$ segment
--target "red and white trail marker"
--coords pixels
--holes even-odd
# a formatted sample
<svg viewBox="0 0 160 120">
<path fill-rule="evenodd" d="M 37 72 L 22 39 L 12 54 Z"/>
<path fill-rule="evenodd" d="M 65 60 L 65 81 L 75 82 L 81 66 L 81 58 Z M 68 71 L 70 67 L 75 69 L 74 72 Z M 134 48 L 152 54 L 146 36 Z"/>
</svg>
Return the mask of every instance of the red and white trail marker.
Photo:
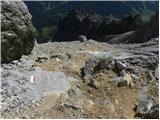
<svg viewBox="0 0 160 120">
<path fill-rule="evenodd" d="M 35 76 L 31 76 L 31 80 L 30 78 L 31 83 L 34 83 L 35 81 Z"/>
</svg>

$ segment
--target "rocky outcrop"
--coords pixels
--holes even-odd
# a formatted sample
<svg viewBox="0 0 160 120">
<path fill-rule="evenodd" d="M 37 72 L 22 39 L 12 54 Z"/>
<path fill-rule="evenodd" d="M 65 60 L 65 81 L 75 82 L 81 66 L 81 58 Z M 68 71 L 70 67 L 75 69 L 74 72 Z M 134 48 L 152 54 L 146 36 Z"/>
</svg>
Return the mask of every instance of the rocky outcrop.
<svg viewBox="0 0 160 120">
<path fill-rule="evenodd" d="M 98 33 L 100 38 L 101 37 L 107 35 L 113 35 L 122 33 L 134 30 L 140 25 L 142 24 L 142 19 L 141 15 L 137 14 L 139 15 L 134 16 L 130 15 L 122 19 L 117 21 L 118 20 L 113 20 L 109 23 L 107 23 L 104 21 L 102 22 L 100 27 L 99 28 Z"/>
<path fill-rule="evenodd" d="M 70 41 L 75 40 L 77 39 L 79 35 L 84 35 L 88 38 L 95 37 L 97 32 L 98 26 L 99 28 L 98 22 L 99 16 L 94 13 L 83 7 L 77 7 L 79 8 L 74 9 L 71 13 L 60 22 L 58 28 L 58 32 L 56 36 L 56 40 L 61 41 Z"/>
<path fill-rule="evenodd" d="M 104 35 L 106 36 L 100 35 L 102 36 L 104 36 L 99 39 L 99 41 L 108 41 L 106 42 L 114 44 L 125 43 L 143 43 L 148 41 L 152 38 L 155 38 L 159 36 L 159 13 L 157 12 L 152 18 L 149 22 L 144 23 L 138 18 L 140 17 L 135 18 L 137 19 L 137 22 L 133 22 L 132 20 L 133 25 L 132 25 L 125 27 L 124 28 L 126 29 L 124 30 L 122 26 L 124 26 L 126 25 L 124 24 L 120 24 L 122 25 L 121 27 L 119 26 L 118 28 L 118 26 L 114 28 L 113 26 L 112 29 L 118 30 L 115 32 L 111 33 L 113 34 L 114 33 L 118 33 L 118 34 L 114 35 Z M 122 31 L 126 33 L 124 33 L 120 34 L 117 31 L 119 31 L 118 29 L 121 29 L 122 27 Z M 105 30 L 101 30 L 103 31 L 107 31 L 107 29 L 103 29 Z M 100 32 L 103 34 L 104 34 L 104 32 Z M 102 27 L 105 28 L 109 28 L 107 27 Z M 130 31 L 131 30 L 133 31 Z M 130 32 L 127 32 L 128 31 Z"/>
<path fill-rule="evenodd" d="M 26 54 L 30 53 L 33 48 L 35 41 L 34 27 L 33 26 L 31 20 L 31 16 L 26 5 L 21 1 L 2 1 L 1 4 L 1 33 L 2 59 L 2 63 L 5 62 L 9 62 L 13 60 L 18 59 L 24 54 Z"/>
<path fill-rule="evenodd" d="M 79 7 L 79 8 L 74 9 L 71 13 L 60 22 L 58 27 L 58 31 L 55 38 L 57 42 L 58 41 L 70 41 L 77 40 L 79 35 L 84 35 L 89 39 L 97 39 L 103 37 L 101 36 L 109 35 L 113 35 L 123 33 L 129 31 L 135 30 L 142 22 L 142 19 L 140 15 L 133 16 L 131 15 L 124 18 L 120 20 L 118 19 L 113 18 L 113 20 L 109 22 L 105 22 L 106 20 L 101 16 L 92 12 L 87 9 L 83 7 Z"/>
<path fill-rule="evenodd" d="M 138 28 L 135 33 L 135 37 L 134 35 L 133 38 L 128 42 L 138 42 L 136 43 L 146 42 L 150 40 L 151 38 L 158 37 L 159 35 L 159 12 L 156 12 L 156 13 L 152 18 L 150 22 L 142 25 L 143 26 L 138 27 Z"/>
</svg>

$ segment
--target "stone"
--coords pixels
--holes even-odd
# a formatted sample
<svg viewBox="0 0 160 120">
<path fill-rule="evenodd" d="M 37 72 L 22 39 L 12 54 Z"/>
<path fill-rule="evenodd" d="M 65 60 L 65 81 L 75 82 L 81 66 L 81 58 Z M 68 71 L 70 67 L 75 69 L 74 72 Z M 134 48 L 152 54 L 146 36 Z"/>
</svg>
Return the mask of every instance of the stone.
<svg viewBox="0 0 160 120">
<path fill-rule="evenodd" d="M 124 74 L 126 75 L 122 77 L 117 77 L 112 80 L 112 83 L 113 81 L 116 87 L 128 86 L 132 88 L 134 85 L 134 83 L 133 83 L 131 75 L 127 73 L 128 74 Z"/>
<path fill-rule="evenodd" d="M 66 58 L 66 60 L 71 58 L 71 56 L 68 52 L 68 54 L 59 54 L 51 53 L 50 57 L 51 61 L 53 59 L 65 60 Z"/>
<path fill-rule="evenodd" d="M 40 62 L 44 62 L 48 60 L 48 56 L 44 54 L 43 55 L 39 55 L 35 61 Z"/>
<path fill-rule="evenodd" d="M 109 98 L 97 98 L 96 100 L 96 104 L 100 105 L 110 110 L 110 112 L 115 112 L 115 108 L 113 104 Z"/>
<path fill-rule="evenodd" d="M 137 107 L 137 110 L 136 111 L 139 116 L 143 118 L 148 119 L 146 118 L 151 119 L 151 118 L 154 119 L 159 118 L 159 107 L 158 106 L 160 105 L 155 105 L 152 100 L 148 99 L 144 100 L 139 101 L 139 103 Z"/>
<path fill-rule="evenodd" d="M 75 97 L 78 98 L 81 94 L 81 92 L 79 88 L 78 87 L 74 87 L 72 88 L 68 91 L 68 95 L 71 97 Z"/>
<path fill-rule="evenodd" d="M 82 107 L 81 106 L 75 105 L 71 103 L 64 103 L 61 105 L 67 108 L 72 108 L 74 110 L 82 110 Z"/>
<path fill-rule="evenodd" d="M 97 65 L 98 65 L 99 59 L 95 58 L 89 58 L 91 59 L 87 60 L 83 69 L 83 74 L 84 80 L 87 84 L 90 83 L 90 80 L 93 79 L 94 70 Z"/>
<path fill-rule="evenodd" d="M 148 118 L 157 119 L 159 118 L 159 104 L 155 104 L 157 105 L 154 105 L 151 109 L 148 114 Z"/>
<path fill-rule="evenodd" d="M 84 35 L 79 35 L 78 38 L 79 41 L 82 42 L 86 42 L 87 41 L 87 37 Z"/>
<path fill-rule="evenodd" d="M 136 74 L 131 74 L 131 76 L 133 79 L 134 80 L 139 80 L 140 79 L 139 76 L 135 75 Z"/>
<path fill-rule="evenodd" d="M 124 74 L 126 75 L 122 78 L 126 81 L 127 81 L 127 86 L 133 87 L 134 85 L 131 75 L 132 74 Z"/>
<path fill-rule="evenodd" d="M 98 65 L 95 69 L 97 69 L 97 71 L 103 70 L 104 69 L 108 69 L 106 70 L 111 69 L 112 69 L 113 65 L 112 67 L 113 62 L 112 64 L 113 58 L 111 57 L 103 57 L 105 58 L 100 58 Z"/>
<path fill-rule="evenodd" d="M 159 117 L 159 103 L 155 102 L 155 100 L 151 97 L 153 96 L 149 96 L 148 93 L 148 86 L 146 86 L 147 83 L 145 82 L 143 86 L 141 88 L 139 92 L 139 97 L 138 102 L 136 106 L 136 116 L 140 117 L 144 119 L 158 119 Z"/>
<path fill-rule="evenodd" d="M 98 88 L 99 84 L 95 79 L 90 79 L 90 83 L 89 81 L 88 85 L 94 88 Z"/>
<path fill-rule="evenodd" d="M 35 29 L 32 24 L 31 20 L 31 16 L 27 7 L 24 3 L 23 1 L 2 1 L 1 4 L 2 9 L 1 12 L 1 17 L 3 18 L 1 22 L 1 40 L 2 60 L 1 58 L 2 63 L 7 63 L 12 61 L 13 60 L 20 59 L 22 55 L 26 54 L 30 54 L 34 46 L 35 40 Z"/>
<path fill-rule="evenodd" d="M 115 67 L 115 69 L 120 71 L 127 68 L 127 66 L 123 63 L 120 61 L 116 60 L 115 63 L 114 69 Z"/>
<path fill-rule="evenodd" d="M 126 75 L 126 71 L 123 69 L 124 70 L 120 71 L 120 76 L 125 76 Z"/>
<path fill-rule="evenodd" d="M 101 70 L 108 69 L 106 70 L 114 68 L 113 67 L 113 62 L 112 64 L 113 60 L 112 57 L 108 56 L 110 57 L 104 57 L 96 58 L 98 57 L 88 59 L 85 64 L 84 68 L 83 69 L 83 73 L 84 79 L 87 84 L 90 84 L 90 82 L 92 82 L 91 85 L 93 82 L 93 87 L 94 85 L 94 84 L 96 81 L 95 82 L 91 80 L 93 80 L 93 78 L 94 74 L 100 72 Z"/>
<path fill-rule="evenodd" d="M 155 78 L 152 72 L 153 71 L 149 71 L 148 76 L 149 79 L 154 80 L 155 80 Z"/>
<path fill-rule="evenodd" d="M 159 79 L 159 68 L 158 66 L 155 70 L 155 74 L 154 75 L 156 79 Z"/>
</svg>

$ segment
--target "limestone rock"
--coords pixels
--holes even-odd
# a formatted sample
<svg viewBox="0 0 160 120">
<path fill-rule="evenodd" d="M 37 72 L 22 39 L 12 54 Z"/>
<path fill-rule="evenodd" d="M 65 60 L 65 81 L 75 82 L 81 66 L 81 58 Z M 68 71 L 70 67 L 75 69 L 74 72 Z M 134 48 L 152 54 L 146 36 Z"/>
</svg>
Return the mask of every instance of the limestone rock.
<svg viewBox="0 0 160 120">
<path fill-rule="evenodd" d="M 2 1 L 1 4 L 1 34 L 2 58 L 2 62 L 9 62 L 13 60 L 18 59 L 24 54 L 28 54 L 32 51 L 35 41 L 35 31 L 31 21 L 31 16 L 26 5 L 21 1 Z"/>
<path fill-rule="evenodd" d="M 82 43 L 83 42 L 87 41 L 87 37 L 83 35 L 81 35 L 78 37 L 78 41 L 79 39 Z"/>
<path fill-rule="evenodd" d="M 155 70 L 155 74 L 154 74 L 156 79 L 159 79 L 159 68 L 158 66 Z"/>
</svg>

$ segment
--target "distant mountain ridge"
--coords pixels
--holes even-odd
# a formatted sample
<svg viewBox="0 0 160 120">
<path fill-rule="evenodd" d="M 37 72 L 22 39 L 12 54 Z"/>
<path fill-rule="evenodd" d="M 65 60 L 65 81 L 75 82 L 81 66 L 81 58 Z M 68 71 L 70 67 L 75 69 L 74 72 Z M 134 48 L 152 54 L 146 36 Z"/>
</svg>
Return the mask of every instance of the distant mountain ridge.
<svg viewBox="0 0 160 120">
<path fill-rule="evenodd" d="M 91 11 L 95 12 L 100 15 L 104 16 L 108 16 L 121 17 L 126 16 L 131 14 L 133 15 L 139 13 L 144 13 L 142 14 L 147 17 L 145 19 L 148 19 L 148 15 L 149 16 L 153 15 L 156 10 L 158 10 L 159 6 L 159 2 L 157 1 L 75 1 L 49 1 L 25 1 L 25 2 L 27 5 L 31 14 L 32 14 L 33 18 L 32 18 L 34 26 L 37 28 L 40 39 L 44 40 L 47 39 L 51 38 L 51 36 L 53 36 L 55 31 L 57 30 L 57 24 L 59 20 L 63 18 L 71 11 L 75 8 L 82 6 L 89 8 Z"/>
</svg>

